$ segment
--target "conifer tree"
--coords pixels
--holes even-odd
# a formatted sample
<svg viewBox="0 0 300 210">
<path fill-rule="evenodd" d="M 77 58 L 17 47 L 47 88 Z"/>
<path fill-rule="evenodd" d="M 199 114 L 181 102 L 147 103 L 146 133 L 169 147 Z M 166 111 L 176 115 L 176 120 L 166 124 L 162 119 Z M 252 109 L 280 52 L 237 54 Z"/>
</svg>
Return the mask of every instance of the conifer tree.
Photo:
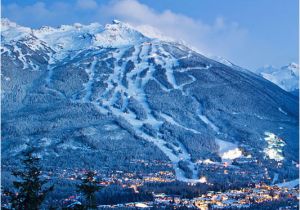
<svg viewBox="0 0 300 210">
<path fill-rule="evenodd" d="M 30 209 L 31 210 L 38 210 L 43 202 L 46 196 L 49 192 L 53 190 L 53 185 L 47 188 L 44 186 L 48 181 L 41 178 L 42 169 L 40 165 L 40 159 L 34 153 L 34 148 L 29 149 L 23 152 L 23 160 L 22 158 L 23 170 L 16 170 L 11 173 L 18 179 L 12 183 L 15 188 L 16 192 L 11 193 L 12 208 L 18 210 Z"/>
<path fill-rule="evenodd" d="M 101 189 L 101 186 L 99 186 L 95 177 L 96 175 L 96 173 L 92 171 L 88 171 L 83 178 L 81 184 L 77 186 L 79 192 L 82 192 L 85 198 L 85 205 L 87 209 L 97 209 L 97 206 L 96 197 L 95 193 Z"/>
</svg>

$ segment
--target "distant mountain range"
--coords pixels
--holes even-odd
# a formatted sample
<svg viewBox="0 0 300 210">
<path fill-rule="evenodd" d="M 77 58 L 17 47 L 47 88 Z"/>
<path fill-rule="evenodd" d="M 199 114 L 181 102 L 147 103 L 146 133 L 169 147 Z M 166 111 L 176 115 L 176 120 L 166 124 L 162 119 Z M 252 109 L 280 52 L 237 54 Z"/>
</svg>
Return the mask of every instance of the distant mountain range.
<svg viewBox="0 0 300 210">
<path fill-rule="evenodd" d="M 289 65 L 278 68 L 271 66 L 267 66 L 257 69 L 256 72 L 258 74 L 277 85 L 283 89 L 289 92 L 291 92 L 297 95 L 298 95 L 299 87 L 299 65 L 295 63 L 290 63 Z"/>
<path fill-rule="evenodd" d="M 214 170 L 226 163 L 232 171 L 232 176 L 237 176 L 235 171 L 245 171 L 247 181 L 255 179 L 270 180 L 266 172 L 279 174 L 279 180 L 287 177 L 296 178 L 299 172 L 294 163 L 298 161 L 298 115 L 298 100 L 289 93 L 259 76 L 240 67 L 227 65 L 206 57 L 179 43 L 150 38 L 129 25 L 118 21 L 103 26 L 98 24 L 83 25 L 79 24 L 65 25 L 58 28 L 46 27 L 35 29 L 20 26 L 6 19 L 2 19 L 1 45 L 2 89 L 2 162 L 6 165 L 15 165 L 20 154 L 30 144 L 37 146 L 47 168 L 63 169 L 68 168 L 93 168 L 109 170 L 120 170 L 151 173 L 163 170 L 172 170 L 178 181 L 191 182 L 202 182 L 199 178 L 207 169 L 208 165 Z M 282 72 L 275 71 L 261 71 L 262 76 L 271 80 L 274 76 L 278 85 L 289 91 L 296 89 L 295 78 L 300 74 L 287 66 Z M 221 174 L 214 173 L 207 179 L 229 179 L 229 175 L 222 170 Z"/>
</svg>

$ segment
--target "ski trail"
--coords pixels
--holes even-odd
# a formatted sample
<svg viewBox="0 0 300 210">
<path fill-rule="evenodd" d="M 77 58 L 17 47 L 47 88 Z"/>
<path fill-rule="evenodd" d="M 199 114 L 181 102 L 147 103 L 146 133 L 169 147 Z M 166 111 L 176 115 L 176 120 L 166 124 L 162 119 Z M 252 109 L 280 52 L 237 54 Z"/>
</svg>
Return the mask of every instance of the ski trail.
<svg viewBox="0 0 300 210">
<path fill-rule="evenodd" d="M 22 63 L 23 65 L 23 69 L 28 69 L 29 67 L 25 57 L 22 52 L 20 48 L 15 44 L 13 47 L 13 51 L 18 54 L 17 57 Z"/>
<path fill-rule="evenodd" d="M 90 68 L 85 69 L 85 70 L 88 75 L 88 82 L 84 84 L 85 89 L 86 93 L 83 99 L 82 98 L 83 102 L 89 102 L 92 94 L 92 86 L 94 82 L 95 72 L 95 70 L 94 69 L 97 62 L 97 61 L 96 57 L 94 57 L 92 62 Z"/>
<path fill-rule="evenodd" d="M 184 90 L 184 86 L 188 85 L 196 81 L 196 78 L 193 76 L 189 74 L 188 75 L 191 79 L 191 81 L 178 85 L 177 83 L 173 71 L 174 73 L 174 67 L 178 66 L 178 61 L 160 45 L 159 44 L 158 50 L 165 55 L 164 60 L 160 59 L 159 60 L 159 64 L 163 66 L 166 70 L 166 75 L 168 82 L 172 85 L 174 89 L 180 90 L 183 94 L 183 95 L 187 95 Z M 182 72 L 183 71 L 178 71 L 180 72 Z M 197 69 L 199 69 L 198 67 Z M 177 71 L 179 70 L 175 70 Z"/>
<path fill-rule="evenodd" d="M 187 151 L 182 143 L 178 142 L 179 146 L 178 148 L 176 149 L 181 151 L 177 156 L 172 153 L 169 152 L 170 149 L 166 148 L 165 146 L 160 143 L 163 142 L 166 144 L 166 142 L 158 137 L 159 138 L 156 138 L 157 142 L 153 141 L 169 158 L 172 161 L 175 172 L 178 180 L 182 181 L 191 182 L 196 182 L 199 180 L 197 179 L 198 173 L 195 165 L 191 160 L 191 156 Z M 138 101 L 143 101 L 144 108 L 146 108 L 147 112 L 152 118 L 150 122 L 147 123 L 151 124 L 153 127 L 157 127 L 156 126 L 152 124 L 162 124 L 161 122 L 157 122 L 157 120 L 152 116 L 151 111 L 146 101 L 145 94 L 141 94 L 139 99 L 141 99 Z M 190 179 L 186 178 L 183 171 L 178 167 L 178 163 L 180 160 L 188 162 L 188 166 L 192 172 L 192 179 Z M 148 82 L 150 78 L 153 78 L 152 75 L 154 71 L 154 67 L 152 65 L 150 68 L 150 72 L 147 76 L 142 83 L 144 85 Z M 172 122 L 176 122 L 171 117 L 167 118 Z M 173 144 L 170 144 L 175 148 L 177 147 Z M 157 50 L 154 46 L 152 50 Z M 154 54 L 154 52 L 150 52 L 150 54 Z M 180 126 L 179 124 L 175 123 L 176 125 Z M 193 130 L 192 132 L 198 132 L 194 130 Z M 192 131 L 189 129 L 184 127 L 184 128 L 189 130 Z M 141 89 L 143 90 L 143 86 Z M 171 118 L 172 120 L 169 119 Z"/>
<path fill-rule="evenodd" d="M 153 137 L 146 134 L 141 130 L 142 126 L 146 123 L 152 126 L 158 133 L 159 127 L 165 122 L 158 120 L 152 115 L 152 111 L 149 106 L 147 102 L 146 95 L 144 91 L 144 87 L 150 79 L 154 79 L 152 75 L 155 70 L 153 65 L 147 66 L 147 59 L 155 54 L 156 48 L 155 46 L 142 45 L 140 50 L 135 48 L 135 53 L 127 60 L 132 60 L 136 64 L 135 69 L 127 74 L 128 84 L 128 88 L 126 88 L 120 84 L 120 80 L 117 76 L 124 68 L 125 63 L 120 67 L 114 68 L 114 73 L 115 75 L 110 78 L 118 85 L 115 88 L 115 93 L 120 92 L 124 92 L 128 93 L 129 97 L 133 97 L 140 102 L 147 114 L 147 119 L 143 120 L 137 120 L 135 114 L 129 111 L 128 112 L 124 112 L 111 106 L 114 102 L 113 100 L 109 101 L 109 100 L 103 103 L 107 105 L 114 115 L 125 118 L 135 129 L 138 136 L 155 144 L 170 160 L 172 162 L 175 173 L 178 180 L 188 182 L 198 182 L 198 177 L 196 166 L 191 160 L 191 156 L 186 150 L 184 146 L 179 142 L 179 147 L 158 137 Z M 185 177 L 184 172 L 178 166 L 179 161 L 186 161 L 188 164 L 188 166 L 192 172 L 192 178 L 190 179 Z M 133 80 L 132 77 L 134 74 L 138 74 L 147 67 L 149 70 L 144 78 L 137 79 Z M 175 150 L 182 151 L 179 153 L 174 151 L 165 145 L 170 144 Z M 143 61 L 139 63 L 135 61 L 137 60 L 137 55 Z M 120 58 L 120 55 L 115 55 L 115 56 Z M 128 101 L 127 97 L 124 101 Z M 111 97 L 113 99 L 116 97 Z"/>
<path fill-rule="evenodd" d="M 273 185 L 277 182 L 279 175 L 279 174 L 274 172 L 274 175 L 271 185 Z"/>
<path fill-rule="evenodd" d="M 174 59 L 173 59 L 171 55 L 165 51 L 161 45 L 162 44 L 158 45 L 158 51 L 164 55 L 163 57 L 165 57 L 163 61 L 162 58 L 159 58 L 158 60 L 160 65 L 161 64 L 166 70 L 166 74 L 168 82 L 175 88 L 173 89 L 181 89 L 176 83 L 176 81 L 173 72 L 173 67 L 177 65 L 177 61 Z"/>
<path fill-rule="evenodd" d="M 198 115 L 201 120 L 210 127 L 217 133 L 219 133 L 219 128 L 212 122 L 204 115 L 202 114 L 200 114 Z"/>
<path fill-rule="evenodd" d="M 212 67 L 210 66 L 212 65 L 208 65 L 204 67 L 198 66 L 200 67 L 189 67 L 185 68 L 175 69 L 179 72 L 187 72 L 193 70 L 207 70 Z"/>
<path fill-rule="evenodd" d="M 299 184 L 299 179 L 294 179 L 296 180 L 287 181 L 289 182 L 280 183 L 276 184 L 278 187 L 292 189 L 298 186 Z"/>
<path fill-rule="evenodd" d="M 144 87 L 150 79 L 154 79 L 152 74 L 155 70 L 153 65 L 148 65 L 148 59 L 154 55 L 158 50 L 157 46 L 147 44 L 143 44 L 139 46 L 135 46 L 135 49 L 132 55 L 126 58 L 126 61 L 119 65 L 118 62 L 129 48 L 125 47 L 119 51 L 112 52 L 112 56 L 116 59 L 114 66 L 113 73 L 111 73 L 106 81 L 107 85 L 107 88 L 100 98 L 93 100 L 91 98 L 91 88 L 95 80 L 95 75 L 94 68 L 97 62 L 95 57 L 90 68 L 85 70 L 89 76 L 89 80 L 85 85 L 85 95 L 80 102 L 91 102 L 100 113 L 111 113 L 117 117 L 125 118 L 128 123 L 134 128 L 136 135 L 156 145 L 170 160 L 173 166 L 177 180 L 187 182 L 199 182 L 196 164 L 192 162 L 190 155 L 183 144 L 179 140 L 177 146 L 173 143 L 165 141 L 158 135 L 155 137 L 146 134 L 143 130 L 144 123 L 150 125 L 159 133 L 159 129 L 164 122 L 167 121 L 195 133 L 196 131 L 185 127 L 175 122 L 174 118 L 164 116 L 165 120 L 161 119 L 157 119 L 153 116 L 152 111 L 147 101 L 147 97 L 144 91 Z M 131 97 L 135 98 L 143 108 L 147 115 L 146 119 L 141 120 L 137 118 L 136 114 L 126 108 L 129 100 Z M 134 61 L 135 68 L 126 74 L 127 84 L 127 88 L 121 83 L 124 75 L 124 69 L 128 60 Z M 192 174 L 192 178 L 187 178 L 184 171 L 178 167 L 179 161 L 185 161 Z M 114 105 L 119 99 L 120 96 L 123 102 L 122 107 L 115 107 Z M 149 68 L 147 74 L 142 78 L 138 76 L 145 68 Z M 174 79 L 168 72 L 168 78 L 174 85 L 175 83 Z"/>
<path fill-rule="evenodd" d="M 48 70 L 48 73 L 45 79 L 47 86 L 50 87 L 52 80 L 53 74 L 54 64 L 52 68 L 51 64 L 52 65 L 53 64 L 55 63 L 55 59 L 54 59 L 52 54 L 48 54 L 49 58 L 47 70 Z"/>
<path fill-rule="evenodd" d="M 160 113 L 160 117 L 161 115 L 165 120 L 171 124 L 175 125 L 188 131 L 190 131 L 196 134 L 200 134 L 201 133 L 196 130 L 189 128 L 186 127 L 182 125 L 177 122 L 170 116 L 163 113 Z"/>
</svg>

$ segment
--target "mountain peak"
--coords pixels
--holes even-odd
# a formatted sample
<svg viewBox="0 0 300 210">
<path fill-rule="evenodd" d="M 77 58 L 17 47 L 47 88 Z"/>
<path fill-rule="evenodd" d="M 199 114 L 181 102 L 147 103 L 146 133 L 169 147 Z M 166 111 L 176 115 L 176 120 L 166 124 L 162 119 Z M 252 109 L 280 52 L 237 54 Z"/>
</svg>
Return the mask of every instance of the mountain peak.
<svg viewBox="0 0 300 210">
<path fill-rule="evenodd" d="M 114 24 L 120 24 L 122 22 L 120 21 L 115 19 L 111 22 Z"/>
<path fill-rule="evenodd" d="M 138 33 L 141 35 L 143 34 L 137 30 L 137 29 L 128 23 L 123 22 L 118 20 L 113 20 L 111 24 L 106 24 L 104 28 L 107 30 L 110 30 L 121 33 L 125 32 Z"/>
<path fill-rule="evenodd" d="M 15 22 L 11 21 L 7 18 L 1 18 L 1 27 L 17 27 L 18 26 Z"/>
<path fill-rule="evenodd" d="M 5 18 L 1 19 L 2 27 L 2 34 L 4 42 L 6 43 L 19 41 L 25 38 L 34 39 L 38 42 L 41 42 L 55 51 L 58 58 L 63 58 L 67 51 L 77 51 L 101 47 L 119 47 L 133 45 L 150 40 L 147 37 L 130 25 L 114 19 L 111 24 L 107 24 L 104 26 L 98 23 L 85 24 L 75 23 L 71 25 L 62 25 L 56 28 L 48 26 L 44 26 L 38 29 L 33 29 L 21 26 Z"/>
<path fill-rule="evenodd" d="M 283 89 L 290 92 L 298 89 L 299 81 L 299 64 L 293 62 L 289 64 L 280 68 L 275 67 L 270 65 L 266 66 L 257 70 L 256 73 L 261 75 L 262 76 L 266 79 L 274 83 Z"/>
<path fill-rule="evenodd" d="M 296 62 L 291 62 L 287 67 L 295 69 L 298 69 L 299 72 L 299 64 L 295 63 Z"/>
<path fill-rule="evenodd" d="M 30 36 L 30 35 L 32 32 L 33 31 L 29 28 L 21 26 L 14 22 L 6 18 L 1 18 L 1 34 L 3 38 L 3 42 L 7 42 L 19 40 L 24 38 L 25 37 Z"/>
</svg>

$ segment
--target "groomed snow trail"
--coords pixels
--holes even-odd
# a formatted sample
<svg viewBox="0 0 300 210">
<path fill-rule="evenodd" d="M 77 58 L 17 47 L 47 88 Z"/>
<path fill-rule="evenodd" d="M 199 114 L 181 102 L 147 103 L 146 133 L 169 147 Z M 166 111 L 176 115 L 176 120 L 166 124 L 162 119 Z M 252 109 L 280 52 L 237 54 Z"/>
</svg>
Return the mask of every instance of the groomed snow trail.
<svg viewBox="0 0 300 210">
<path fill-rule="evenodd" d="M 85 86 L 85 95 L 80 102 L 92 102 L 100 112 L 108 113 L 109 112 L 118 117 L 124 118 L 134 129 L 138 136 L 154 144 L 169 158 L 173 165 L 177 180 L 185 182 L 199 182 L 198 173 L 196 164 L 191 161 L 191 156 L 187 151 L 183 144 L 178 141 L 176 145 L 162 139 L 159 134 L 159 128 L 164 122 L 164 120 L 170 123 L 183 128 L 192 132 L 197 133 L 197 131 L 185 127 L 176 122 L 173 118 L 164 114 L 161 114 L 162 119 L 159 120 L 154 117 L 147 101 L 146 95 L 144 91 L 144 87 L 150 79 L 156 80 L 152 75 L 155 70 L 153 65 L 148 63 L 148 58 L 154 58 L 159 49 L 161 49 L 159 45 L 143 43 L 143 44 L 134 47 L 134 51 L 131 56 L 127 57 L 126 60 L 121 57 L 130 49 L 127 47 L 122 48 L 118 51 L 115 51 L 112 55 L 116 60 L 114 64 L 113 74 L 110 74 L 106 82 L 108 86 L 106 90 L 99 99 L 92 100 L 91 97 L 90 88 L 95 80 L 94 69 L 97 62 L 96 58 L 91 64 L 91 68 L 86 69 L 89 79 Z M 137 100 L 145 111 L 147 116 L 146 119 L 138 119 L 135 113 L 127 109 L 128 102 L 131 97 Z M 182 90 L 182 87 L 177 86 L 170 66 L 174 64 L 170 61 L 163 66 L 163 67 L 167 69 L 167 77 L 170 83 L 176 88 Z M 127 87 L 122 82 L 122 78 L 124 78 L 124 70 L 126 65 L 129 60 L 133 61 L 135 66 L 134 69 L 126 73 Z M 192 177 L 188 178 L 185 176 L 185 172 L 178 166 L 179 161 L 183 161 L 187 163 L 188 167 L 192 173 Z M 158 135 L 155 137 L 151 136 L 143 131 L 142 126 L 145 124 L 151 125 Z M 117 108 L 114 106 L 121 94 L 121 96 L 123 103 L 122 107 Z M 146 75 L 144 77 L 134 76 L 139 75 L 145 68 L 149 68 Z M 118 61 L 123 60 L 122 65 L 119 65 Z"/>
</svg>

